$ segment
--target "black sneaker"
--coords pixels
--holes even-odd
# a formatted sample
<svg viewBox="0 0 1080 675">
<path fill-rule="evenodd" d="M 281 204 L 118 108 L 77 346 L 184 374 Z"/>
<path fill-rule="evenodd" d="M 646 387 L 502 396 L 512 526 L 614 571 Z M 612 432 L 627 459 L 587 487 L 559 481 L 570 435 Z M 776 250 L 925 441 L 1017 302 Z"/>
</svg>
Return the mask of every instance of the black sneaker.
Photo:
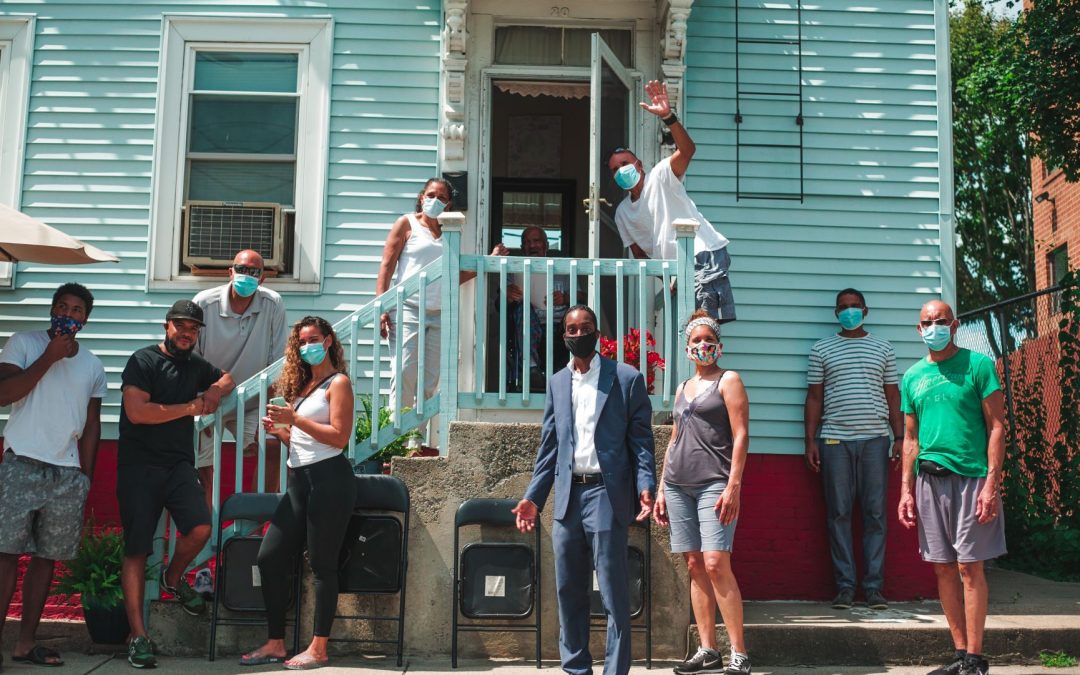
<svg viewBox="0 0 1080 675">
<path fill-rule="evenodd" d="M 751 662 L 748 655 L 732 651 L 728 666 L 724 670 L 724 675 L 751 675 Z"/>
<path fill-rule="evenodd" d="M 691 675 L 699 673 L 720 673 L 724 672 L 722 659 L 719 653 L 714 650 L 707 649 L 700 646 L 694 656 L 674 668 L 675 675 Z"/>
<path fill-rule="evenodd" d="M 937 668 L 926 675 L 959 675 L 964 663 L 967 653 L 962 650 L 956 650 L 953 658 L 949 663 Z"/>
<path fill-rule="evenodd" d="M 958 675 L 989 675 L 989 665 L 987 660 L 979 655 L 969 654 L 964 658 L 963 664 Z"/>
<path fill-rule="evenodd" d="M 836 597 L 832 600 L 831 607 L 835 609 L 851 609 L 854 602 L 854 590 L 849 588 L 845 588 L 840 590 Z"/>
<path fill-rule="evenodd" d="M 880 590 L 874 589 L 870 589 L 865 592 L 866 603 L 869 608 L 875 610 L 885 610 L 889 608 L 886 600 Z"/>
<path fill-rule="evenodd" d="M 132 667 L 141 669 L 150 668 L 155 668 L 157 664 L 154 652 L 154 647 L 150 639 L 144 636 L 139 636 L 131 640 L 128 646 L 128 662 Z"/>
</svg>

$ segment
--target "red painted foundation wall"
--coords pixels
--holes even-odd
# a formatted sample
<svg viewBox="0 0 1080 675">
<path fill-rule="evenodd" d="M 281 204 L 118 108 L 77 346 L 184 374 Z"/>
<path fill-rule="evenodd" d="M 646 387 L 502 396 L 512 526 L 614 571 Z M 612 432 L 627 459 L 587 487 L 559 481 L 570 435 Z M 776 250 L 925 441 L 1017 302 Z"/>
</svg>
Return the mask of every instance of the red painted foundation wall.
<svg viewBox="0 0 1080 675">
<path fill-rule="evenodd" d="M 745 471 L 741 510 L 737 532 L 733 566 L 744 598 L 751 600 L 829 600 L 835 592 L 826 536 L 823 494 L 819 475 L 808 471 L 801 455 L 751 455 Z M 884 594 L 890 600 L 907 600 L 936 597 L 936 586 L 931 566 L 918 558 L 916 531 L 905 529 L 897 520 L 896 507 L 899 497 L 900 474 L 898 468 L 891 473 L 887 500 L 888 526 Z M 87 518 L 93 517 L 98 525 L 120 524 L 115 492 L 116 470 L 116 441 L 102 441 L 86 510 Z M 235 477 L 232 447 L 228 443 L 223 449 L 222 499 L 232 494 Z M 77 604 L 58 602 L 45 609 L 48 618 L 82 618 Z M 22 607 L 18 589 L 8 615 L 18 616 Z M 861 567 L 860 539 L 856 536 L 856 555 Z M 853 527 L 858 534 L 861 527 L 857 513 Z M 246 462 L 245 474 L 251 475 L 252 465 Z"/>
</svg>

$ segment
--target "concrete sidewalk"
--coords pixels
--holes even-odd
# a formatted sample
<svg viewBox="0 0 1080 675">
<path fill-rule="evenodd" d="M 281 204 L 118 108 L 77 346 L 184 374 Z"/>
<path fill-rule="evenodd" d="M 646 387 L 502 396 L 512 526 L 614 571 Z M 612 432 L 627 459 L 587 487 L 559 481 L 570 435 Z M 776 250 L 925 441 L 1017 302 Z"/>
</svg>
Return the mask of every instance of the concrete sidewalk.
<svg viewBox="0 0 1080 675">
<path fill-rule="evenodd" d="M 402 668 L 394 667 L 393 660 L 353 658 L 335 658 L 332 666 L 319 669 L 319 673 L 330 675 L 391 675 L 399 673 L 453 673 L 457 675 L 532 675 L 538 673 L 558 673 L 558 663 L 546 662 L 540 671 L 530 665 L 524 665 L 520 662 L 461 660 L 459 669 L 451 671 L 449 659 L 408 661 Z M 138 672 L 127 664 L 125 656 L 88 655 L 72 653 L 65 655 L 66 665 L 58 670 L 4 662 L 4 675 L 40 675 L 45 672 L 76 675 L 128 675 Z M 169 675 L 273 673 L 291 672 L 278 667 L 249 668 L 239 666 L 234 658 L 220 659 L 212 663 L 204 659 L 163 657 L 158 667 L 153 671 L 157 675 Z M 761 675 L 924 675 L 930 668 L 907 666 L 882 667 L 844 666 L 808 666 L 804 667 L 755 667 L 754 674 Z M 992 664 L 991 672 L 995 675 L 1080 675 L 1080 668 L 1049 669 L 1039 666 L 996 666 Z M 648 670 L 643 666 L 634 666 L 629 675 L 663 675 L 671 672 L 672 663 L 654 663 L 653 670 Z M 598 665 L 596 671 L 598 675 L 602 666 Z"/>
</svg>

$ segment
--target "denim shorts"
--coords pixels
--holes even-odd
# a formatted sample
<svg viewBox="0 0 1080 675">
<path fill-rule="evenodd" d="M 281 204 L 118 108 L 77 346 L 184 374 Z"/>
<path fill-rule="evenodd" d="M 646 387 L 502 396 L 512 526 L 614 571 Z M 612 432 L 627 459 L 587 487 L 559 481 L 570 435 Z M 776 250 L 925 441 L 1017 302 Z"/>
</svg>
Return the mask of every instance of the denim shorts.
<svg viewBox="0 0 1080 675">
<path fill-rule="evenodd" d="M 731 552 L 737 520 L 725 526 L 720 521 L 716 503 L 726 487 L 726 481 L 717 481 L 706 485 L 697 487 L 665 485 L 666 506 L 670 525 L 671 548 L 674 553 L 691 552 L 720 551 Z"/>
</svg>

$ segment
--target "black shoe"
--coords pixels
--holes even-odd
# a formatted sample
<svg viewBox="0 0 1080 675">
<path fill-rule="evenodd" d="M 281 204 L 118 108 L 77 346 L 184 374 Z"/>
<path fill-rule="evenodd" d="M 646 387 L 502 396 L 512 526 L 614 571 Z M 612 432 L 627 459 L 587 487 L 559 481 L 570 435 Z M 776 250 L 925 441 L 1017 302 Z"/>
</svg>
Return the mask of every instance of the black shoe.
<svg viewBox="0 0 1080 675">
<path fill-rule="evenodd" d="M 751 675 L 751 664 L 749 656 L 745 654 L 741 654 L 733 651 L 730 658 L 729 663 L 724 672 L 725 675 Z"/>
<path fill-rule="evenodd" d="M 720 673 L 725 672 L 720 654 L 716 651 L 707 649 L 700 646 L 694 656 L 674 668 L 675 675 L 691 675 L 699 673 Z"/>
<path fill-rule="evenodd" d="M 949 663 L 937 668 L 926 675 L 959 675 L 967 655 L 966 651 L 960 650 L 956 650 L 953 658 Z"/>
<path fill-rule="evenodd" d="M 969 654 L 964 658 L 963 664 L 958 675 L 989 675 L 989 665 L 987 660 L 979 655 Z"/>
<path fill-rule="evenodd" d="M 874 589 L 870 589 L 865 592 L 866 603 L 869 608 L 875 610 L 885 610 L 889 608 L 886 600 L 880 590 Z"/>
<path fill-rule="evenodd" d="M 854 590 L 849 588 L 845 588 L 840 590 L 836 597 L 833 600 L 831 604 L 832 608 L 837 609 L 851 609 L 854 602 Z"/>
</svg>

